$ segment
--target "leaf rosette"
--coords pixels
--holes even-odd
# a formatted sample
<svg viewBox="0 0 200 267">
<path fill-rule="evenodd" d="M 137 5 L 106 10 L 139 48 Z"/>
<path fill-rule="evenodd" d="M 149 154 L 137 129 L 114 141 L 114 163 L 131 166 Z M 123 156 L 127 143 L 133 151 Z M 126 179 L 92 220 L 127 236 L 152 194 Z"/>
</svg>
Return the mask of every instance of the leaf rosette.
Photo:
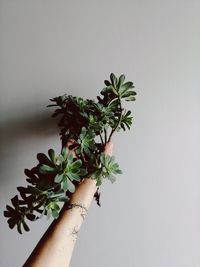
<svg viewBox="0 0 200 267">
<path fill-rule="evenodd" d="M 127 83 L 123 74 L 117 77 L 111 72 L 110 79 L 104 81 L 105 86 L 101 91 L 101 96 L 97 96 L 97 101 L 65 94 L 54 98 L 50 99 L 52 103 L 47 107 L 55 107 L 52 117 L 59 117 L 58 125 L 60 129 L 61 145 L 61 151 L 58 155 L 53 149 L 48 149 L 48 154 L 41 153 L 37 154 L 38 164 L 31 169 L 25 169 L 26 179 L 28 183 L 27 187 L 18 187 L 19 196 L 17 195 L 11 199 L 12 207 L 7 205 L 4 214 L 8 219 L 8 224 L 11 229 L 17 226 L 18 232 L 22 234 L 22 230 L 29 231 L 29 227 L 26 221 L 36 221 L 44 215 L 48 218 L 58 218 L 60 210 L 60 203 L 69 201 L 72 193 L 76 190 L 77 185 L 84 179 L 88 177 L 96 181 L 97 186 L 101 185 L 104 179 L 108 179 L 113 183 L 116 179 L 116 175 L 123 173 L 118 164 L 113 156 L 105 155 L 104 150 L 105 144 L 110 141 L 113 135 L 117 131 L 130 129 L 132 122 L 131 110 L 126 111 L 123 107 L 123 101 L 134 101 L 136 94 L 133 83 L 129 81 Z M 95 197 L 99 206 L 100 204 L 99 200 L 100 194 L 97 190 Z M 66 148 L 66 144 L 70 141 L 71 144 Z"/>
</svg>

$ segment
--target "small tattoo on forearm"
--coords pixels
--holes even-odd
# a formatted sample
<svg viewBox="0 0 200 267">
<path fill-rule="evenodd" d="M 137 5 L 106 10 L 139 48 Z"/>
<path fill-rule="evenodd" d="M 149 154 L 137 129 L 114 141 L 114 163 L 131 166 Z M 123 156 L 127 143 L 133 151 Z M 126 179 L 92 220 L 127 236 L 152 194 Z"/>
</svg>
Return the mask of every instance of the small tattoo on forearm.
<svg viewBox="0 0 200 267">
<path fill-rule="evenodd" d="M 78 228 L 77 230 L 75 226 L 72 231 L 72 235 L 75 236 L 77 236 L 78 232 Z"/>
<path fill-rule="evenodd" d="M 75 204 L 70 204 L 68 205 L 68 209 L 79 208 L 81 209 L 80 214 L 83 220 L 84 220 L 87 212 L 87 208 L 82 205 L 83 204 L 73 203 Z"/>
<path fill-rule="evenodd" d="M 82 211 L 81 211 L 81 216 L 84 221 L 86 214 L 86 212 Z"/>
<path fill-rule="evenodd" d="M 77 229 L 77 226 L 73 226 L 75 227 L 73 228 L 71 234 L 73 238 L 74 243 L 75 242 L 79 231 L 79 229 Z"/>
</svg>

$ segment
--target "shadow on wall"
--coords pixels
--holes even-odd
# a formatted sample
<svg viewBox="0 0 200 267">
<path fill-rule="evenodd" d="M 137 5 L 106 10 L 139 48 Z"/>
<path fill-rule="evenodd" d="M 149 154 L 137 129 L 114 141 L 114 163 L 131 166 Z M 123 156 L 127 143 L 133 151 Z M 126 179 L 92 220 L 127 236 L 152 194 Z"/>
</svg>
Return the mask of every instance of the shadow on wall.
<svg viewBox="0 0 200 267">
<path fill-rule="evenodd" d="M 35 111 L 35 109 L 32 113 L 26 114 L 22 114 L 15 119 L 9 119 L 4 122 L 1 126 L 0 135 L 0 159 L 1 157 L 0 166 L 0 186 L 4 180 L 5 175 L 7 167 L 12 168 L 11 164 L 18 156 L 19 146 L 24 144 L 23 143 L 27 144 L 28 140 L 37 139 L 42 139 L 50 137 L 55 135 L 59 136 L 59 131 L 58 127 L 56 127 L 58 120 L 51 117 L 51 113 L 48 111 Z M 8 180 L 10 176 L 6 176 L 6 180 Z"/>
</svg>

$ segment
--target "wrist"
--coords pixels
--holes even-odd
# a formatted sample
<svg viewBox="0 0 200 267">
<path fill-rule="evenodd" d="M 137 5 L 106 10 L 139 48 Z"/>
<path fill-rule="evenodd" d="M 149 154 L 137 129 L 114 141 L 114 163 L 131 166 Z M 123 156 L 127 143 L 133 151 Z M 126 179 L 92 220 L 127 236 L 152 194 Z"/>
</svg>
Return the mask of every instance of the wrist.
<svg viewBox="0 0 200 267">
<path fill-rule="evenodd" d="M 77 188 L 73 195 L 71 197 L 69 204 L 80 204 L 86 208 L 87 209 L 88 209 L 92 201 L 94 195 L 97 189 L 96 182 L 96 181 L 89 178 L 86 178 Z"/>
</svg>

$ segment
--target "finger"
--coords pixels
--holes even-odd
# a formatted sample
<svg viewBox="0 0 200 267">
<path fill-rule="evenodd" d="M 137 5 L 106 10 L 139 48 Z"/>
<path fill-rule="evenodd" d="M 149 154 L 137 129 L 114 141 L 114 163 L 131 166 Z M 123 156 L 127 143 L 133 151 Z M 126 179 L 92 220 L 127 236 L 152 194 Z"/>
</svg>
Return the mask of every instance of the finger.
<svg viewBox="0 0 200 267">
<path fill-rule="evenodd" d="M 110 155 L 108 156 L 112 156 L 113 152 L 113 146 L 114 146 L 112 142 L 111 141 L 107 143 L 106 144 L 104 150 L 105 154 Z"/>
<path fill-rule="evenodd" d="M 74 144 L 75 140 L 71 139 L 68 139 L 66 145 L 66 147 L 68 147 L 73 144 Z"/>
<path fill-rule="evenodd" d="M 78 157 L 77 156 L 75 152 L 75 148 L 71 149 L 69 149 L 69 146 L 74 144 L 75 140 L 71 139 L 69 139 L 66 144 L 66 146 L 73 155 L 74 158 Z"/>
</svg>

